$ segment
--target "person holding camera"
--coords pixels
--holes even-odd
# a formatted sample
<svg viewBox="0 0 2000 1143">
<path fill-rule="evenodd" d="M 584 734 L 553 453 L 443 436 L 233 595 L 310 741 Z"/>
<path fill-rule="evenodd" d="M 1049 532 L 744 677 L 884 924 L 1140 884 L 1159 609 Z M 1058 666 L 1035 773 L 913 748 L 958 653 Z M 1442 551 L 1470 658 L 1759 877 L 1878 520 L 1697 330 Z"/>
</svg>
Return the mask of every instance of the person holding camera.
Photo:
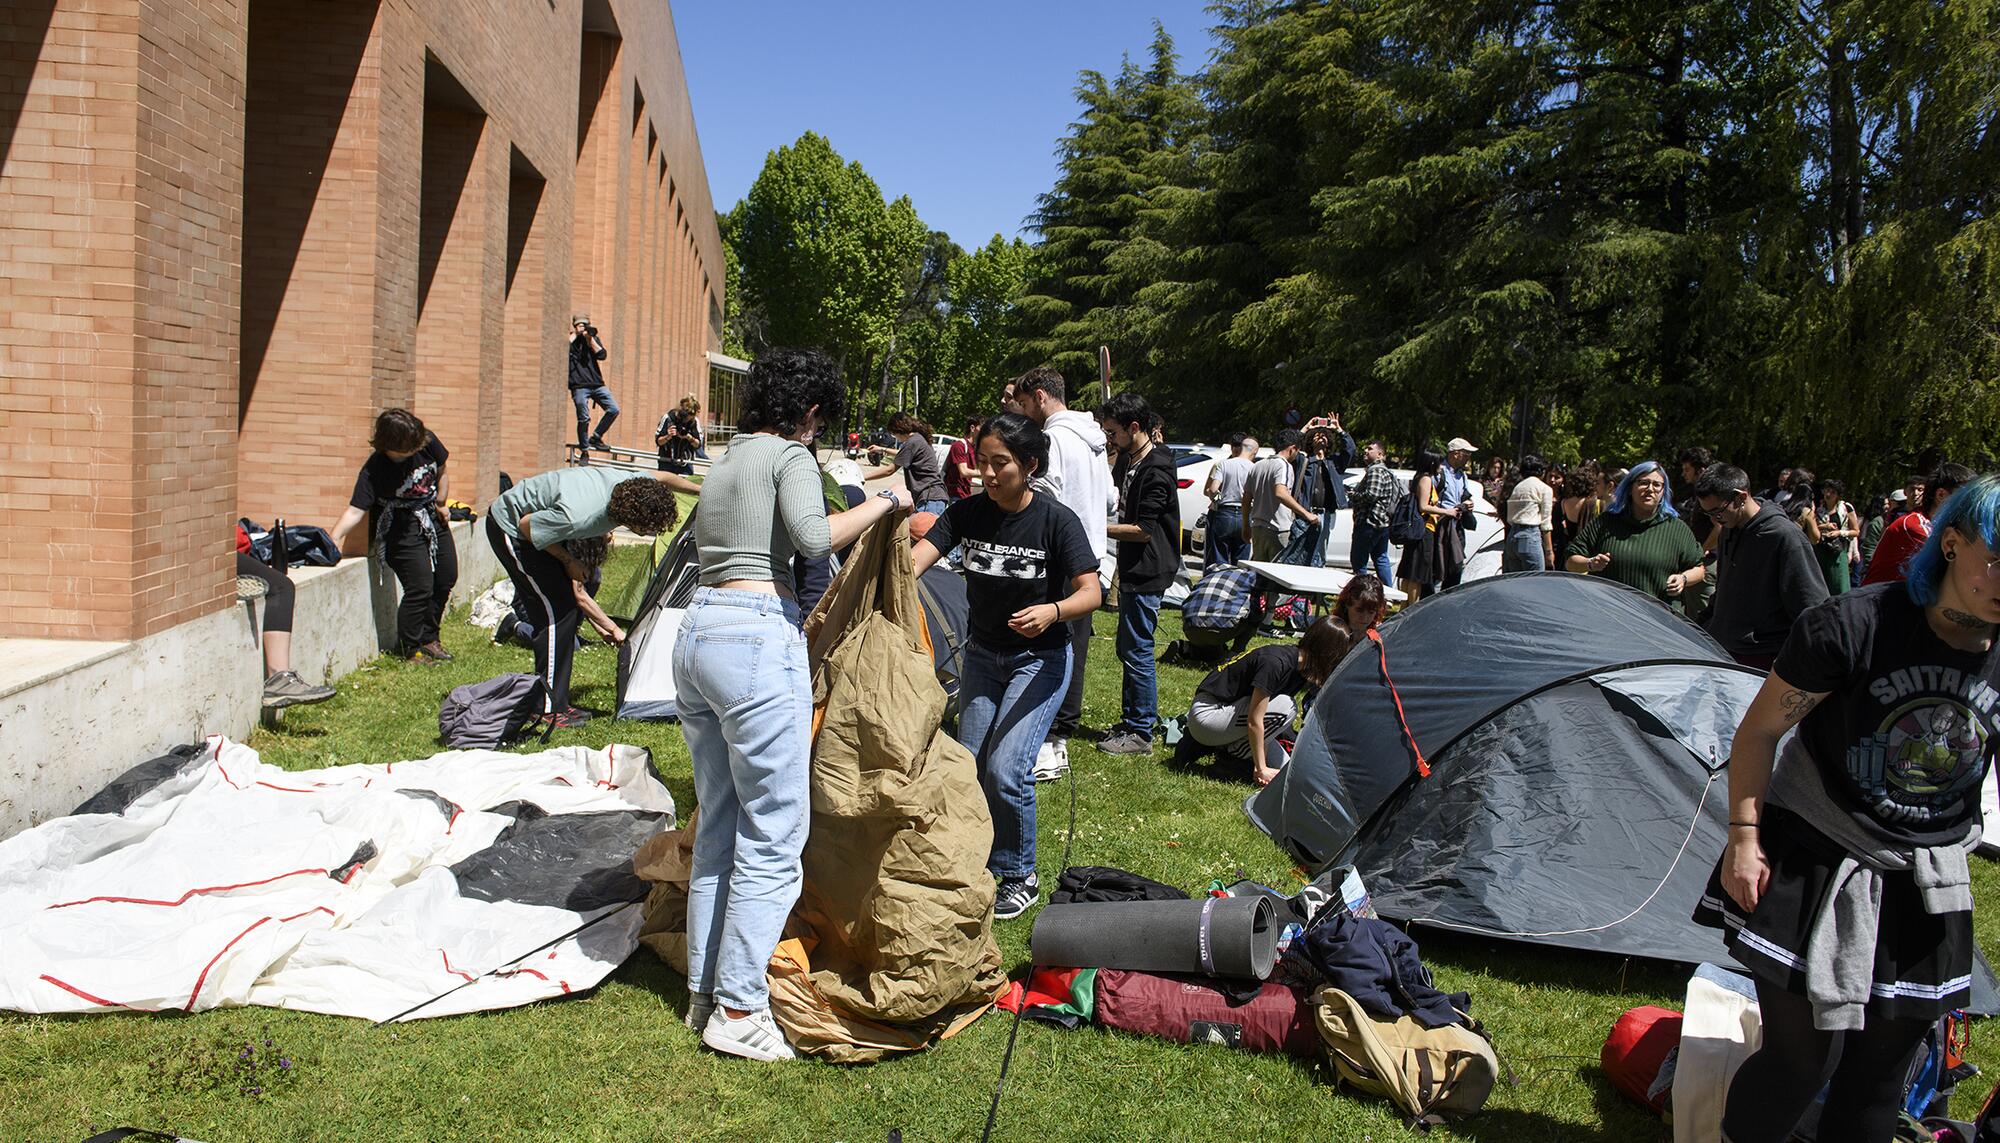
<svg viewBox="0 0 2000 1143">
<path fill-rule="evenodd" d="M 606 359 L 607 352 L 597 330 L 586 312 L 573 315 L 569 344 L 568 389 L 576 410 L 579 449 L 606 451 L 608 447 L 603 438 L 619 415 L 620 408 L 604 381 L 599 363 Z M 595 433 L 589 431 L 590 406 L 593 400 L 603 412 Z"/>
</svg>

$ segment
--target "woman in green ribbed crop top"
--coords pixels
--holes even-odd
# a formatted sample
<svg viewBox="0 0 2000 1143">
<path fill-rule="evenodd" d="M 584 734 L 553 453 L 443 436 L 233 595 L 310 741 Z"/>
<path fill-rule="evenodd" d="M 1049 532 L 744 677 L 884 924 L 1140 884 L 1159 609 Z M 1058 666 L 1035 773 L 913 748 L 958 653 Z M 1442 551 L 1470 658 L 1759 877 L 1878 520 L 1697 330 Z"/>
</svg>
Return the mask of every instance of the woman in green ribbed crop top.
<svg viewBox="0 0 2000 1143">
<path fill-rule="evenodd" d="M 739 433 L 709 471 L 693 527 L 700 560 L 699 586 L 677 633 L 672 664 L 682 730 L 691 754 L 698 815 L 687 914 L 690 1003 L 687 1021 L 715 1051 L 766 1062 L 794 1056 L 771 1016 L 764 971 L 800 890 L 801 853 L 807 835 L 812 704 L 811 683 L 791 571 L 793 554 L 816 557 L 848 544 L 885 515 L 911 506 L 907 491 L 891 490 L 829 520 L 811 444 L 822 426 L 840 419 L 845 391 L 838 367 L 818 350 L 777 350 L 759 356 L 742 388 Z"/>
</svg>

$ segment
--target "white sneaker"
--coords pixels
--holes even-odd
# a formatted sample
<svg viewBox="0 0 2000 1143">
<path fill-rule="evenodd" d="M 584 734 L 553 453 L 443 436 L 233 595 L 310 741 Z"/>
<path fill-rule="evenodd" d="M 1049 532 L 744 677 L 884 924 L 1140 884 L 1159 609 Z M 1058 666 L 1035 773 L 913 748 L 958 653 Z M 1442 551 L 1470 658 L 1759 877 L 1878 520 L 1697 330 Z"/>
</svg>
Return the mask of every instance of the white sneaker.
<svg viewBox="0 0 2000 1143">
<path fill-rule="evenodd" d="M 740 1019 L 732 1018 L 718 1007 L 708 1021 L 702 1033 L 701 1042 L 716 1052 L 764 1062 L 796 1059 L 796 1054 L 779 1031 L 768 1008 L 751 1013 Z"/>
<path fill-rule="evenodd" d="M 1044 741 L 1038 752 L 1033 768 L 1032 777 L 1035 782 L 1058 780 L 1067 776 L 1070 768 L 1067 749 L 1067 740 Z"/>
</svg>

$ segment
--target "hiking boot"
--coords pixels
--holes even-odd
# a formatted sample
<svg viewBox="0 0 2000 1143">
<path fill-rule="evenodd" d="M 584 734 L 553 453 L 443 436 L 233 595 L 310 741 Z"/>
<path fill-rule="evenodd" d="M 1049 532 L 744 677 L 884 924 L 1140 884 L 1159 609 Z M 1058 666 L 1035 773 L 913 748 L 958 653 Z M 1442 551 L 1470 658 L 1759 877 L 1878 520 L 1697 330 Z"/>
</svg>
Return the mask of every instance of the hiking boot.
<svg viewBox="0 0 2000 1143">
<path fill-rule="evenodd" d="M 309 704 L 323 702 L 335 697 L 337 691 L 331 686 L 306 684 L 295 672 L 287 670 L 271 675 L 264 684 L 262 703 L 263 709 L 281 709 L 292 705 Z"/>
<path fill-rule="evenodd" d="M 537 718 L 536 724 L 542 726 L 552 725 L 557 729 L 565 729 L 579 727 L 588 722 L 593 716 L 588 712 L 572 706 L 562 710 L 545 713 Z"/>
<path fill-rule="evenodd" d="M 421 646 L 419 650 L 436 662 L 449 662 L 454 658 L 448 651 L 444 649 L 439 641 L 434 640 Z"/>
<path fill-rule="evenodd" d="M 450 657 L 448 654 L 441 658 L 429 650 L 429 644 L 412 649 L 408 654 L 409 661 L 420 666 L 435 666 L 440 665 Z"/>
<path fill-rule="evenodd" d="M 716 1052 L 754 1060 L 768 1062 L 795 1059 L 796 1055 L 777 1027 L 767 1007 L 739 1019 L 732 1018 L 719 1009 L 715 1010 L 703 1028 L 701 1043 Z"/>
<path fill-rule="evenodd" d="M 587 450 L 607 452 L 611 451 L 611 447 L 599 436 L 594 435 L 589 438 L 587 445 Z"/>
<path fill-rule="evenodd" d="M 716 1009 L 716 1003 L 712 994 L 690 993 L 690 1003 L 684 1022 L 687 1027 L 699 1033 L 704 1031 Z"/>
<path fill-rule="evenodd" d="M 1151 754 L 1153 750 L 1153 742 L 1151 736 L 1131 731 L 1119 731 L 1108 736 L 1098 744 L 1098 750 L 1108 754 Z"/>
<path fill-rule="evenodd" d="M 1044 742 L 1038 752 L 1033 766 L 1032 781 L 1039 782 L 1058 780 L 1067 776 L 1070 768 L 1066 740 L 1057 739 Z"/>
<path fill-rule="evenodd" d="M 1038 877 L 1031 873 L 1024 879 L 1003 878 L 997 889 L 993 915 L 995 920 L 1011 920 L 1021 916 L 1037 903 L 1039 895 Z"/>
</svg>

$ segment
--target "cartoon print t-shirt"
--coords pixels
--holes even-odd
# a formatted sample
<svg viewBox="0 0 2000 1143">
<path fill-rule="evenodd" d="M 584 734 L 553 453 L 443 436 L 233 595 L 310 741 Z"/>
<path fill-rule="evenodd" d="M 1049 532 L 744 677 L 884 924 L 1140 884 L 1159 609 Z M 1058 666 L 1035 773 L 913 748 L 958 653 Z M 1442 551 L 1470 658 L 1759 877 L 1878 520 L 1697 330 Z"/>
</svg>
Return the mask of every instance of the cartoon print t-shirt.
<svg viewBox="0 0 2000 1143">
<path fill-rule="evenodd" d="M 448 457 L 447 449 L 433 436 L 419 449 L 403 461 L 395 461 L 380 451 L 372 452 L 359 471 L 350 500 L 352 507 L 371 511 L 378 510 L 383 501 L 394 500 L 427 502 L 435 499 L 441 470 Z"/>
<path fill-rule="evenodd" d="M 959 546 L 967 584 L 969 623 L 973 641 L 992 650 L 1052 649 L 1069 644 L 1067 624 L 1054 622 L 1039 636 L 1031 640 L 1013 631 L 1007 623 L 1016 612 L 1031 605 L 1059 602 L 1070 594 L 1073 578 L 1098 566 L 1080 521 L 1070 509 L 1041 493 L 1019 512 L 1008 513 L 982 493 L 952 503 L 923 538 L 944 555 Z"/>
<path fill-rule="evenodd" d="M 1792 686 L 1830 696 L 1806 716 L 1798 729 L 1802 744 L 1821 767 L 1833 796 L 1860 822 L 1884 838 L 1904 845 L 1935 845 L 1958 839 L 1980 807 L 1980 785 L 2000 738 L 2000 654 L 1957 651 L 1934 633 L 1901 582 L 1870 586 L 1829 599 L 1799 616 L 1772 670 Z"/>
</svg>

